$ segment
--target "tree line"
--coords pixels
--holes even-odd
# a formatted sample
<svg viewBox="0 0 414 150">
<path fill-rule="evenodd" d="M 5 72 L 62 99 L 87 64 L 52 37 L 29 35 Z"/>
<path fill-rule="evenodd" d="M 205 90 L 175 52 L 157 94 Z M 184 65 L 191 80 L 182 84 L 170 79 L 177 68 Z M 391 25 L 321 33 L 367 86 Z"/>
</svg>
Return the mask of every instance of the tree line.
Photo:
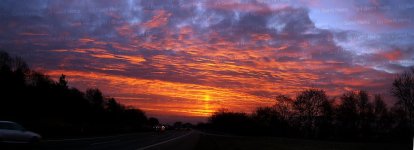
<svg viewBox="0 0 414 150">
<path fill-rule="evenodd" d="M 157 118 L 148 118 L 142 110 L 123 105 L 113 98 L 105 96 L 99 89 L 95 88 L 88 89 L 84 92 L 74 88 L 68 87 L 68 82 L 65 75 L 61 75 L 58 81 L 52 80 L 49 76 L 31 69 L 28 66 L 20 57 L 11 57 L 8 53 L 0 51 L 0 120 L 9 120 L 17 122 L 29 129 L 39 133 L 46 137 L 61 136 L 70 136 L 89 135 L 106 134 L 139 131 L 150 129 L 153 125 L 158 124 Z"/>
<path fill-rule="evenodd" d="M 371 95 L 367 92 L 362 90 L 347 92 L 338 97 L 331 98 L 327 96 L 326 92 L 321 89 L 307 89 L 300 92 L 293 98 L 286 95 L 280 95 L 276 96 L 276 104 L 269 107 L 260 107 L 255 109 L 253 113 L 249 114 L 242 112 L 231 112 L 224 109 L 218 111 L 209 117 L 207 124 L 200 124 L 199 127 L 206 129 L 237 134 L 250 135 L 260 135 L 324 139 L 341 140 L 402 140 L 410 141 L 413 136 L 414 102 L 414 68 L 410 71 L 399 75 L 394 81 L 390 92 L 399 100 L 395 104 L 388 106 L 381 95 Z"/>
</svg>

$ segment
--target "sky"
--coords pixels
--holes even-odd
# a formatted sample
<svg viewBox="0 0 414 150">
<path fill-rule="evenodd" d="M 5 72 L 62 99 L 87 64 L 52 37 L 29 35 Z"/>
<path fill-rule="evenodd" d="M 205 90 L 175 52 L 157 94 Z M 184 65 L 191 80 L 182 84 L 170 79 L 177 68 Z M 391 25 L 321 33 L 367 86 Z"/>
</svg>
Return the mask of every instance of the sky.
<svg viewBox="0 0 414 150">
<path fill-rule="evenodd" d="M 373 94 L 383 94 L 388 104 L 395 103 L 389 92 L 393 78 L 414 65 L 414 1 L 410 0 L 229 0 L 222 1 L 216 0 L 1 0 L 0 5 L 0 49 L 14 55 L 19 56 L 26 60 L 32 68 L 47 74 L 56 79 L 62 74 L 67 75 L 70 86 L 83 90 L 90 88 L 99 88 L 108 96 L 114 97 L 124 104 L 144 110 L 148 115 L 157 117 L 164 121 L 180 120 L 194 122 L 201 121 L 219 109 L 248 112 L 259 106 L 270 106 L 276 103 L 274 97 L 278 94 L 284 94 L 293 97 L 302 90 L 312 88 L 322 88 L 331 97 L 338 96 L 342 93 L 354 90 L 365 90 Z"/>
</svg>

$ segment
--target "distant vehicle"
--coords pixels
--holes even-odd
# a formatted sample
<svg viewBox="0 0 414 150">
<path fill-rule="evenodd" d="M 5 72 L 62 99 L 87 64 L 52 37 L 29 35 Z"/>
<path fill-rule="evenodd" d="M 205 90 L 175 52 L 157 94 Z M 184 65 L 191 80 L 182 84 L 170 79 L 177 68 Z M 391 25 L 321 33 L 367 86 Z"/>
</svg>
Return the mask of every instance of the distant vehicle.
<svg viewBox="0 0 414 150">
<path fill-rule="evenodd" d="M 8 121 L 0 121 L 0 143 L 36 143 L 40 142 L 41 138 L 41 136 L 40 135 L 33 132 L 28 131 L 20 125 L 14 122 Z"/>
<path fill-rule="evenodd" d="M 160 132 L 164 132 L 166 129 L 167 128 L 163 125 L 158 125 L 154 126 L 155 131 Z"/>
</svg>

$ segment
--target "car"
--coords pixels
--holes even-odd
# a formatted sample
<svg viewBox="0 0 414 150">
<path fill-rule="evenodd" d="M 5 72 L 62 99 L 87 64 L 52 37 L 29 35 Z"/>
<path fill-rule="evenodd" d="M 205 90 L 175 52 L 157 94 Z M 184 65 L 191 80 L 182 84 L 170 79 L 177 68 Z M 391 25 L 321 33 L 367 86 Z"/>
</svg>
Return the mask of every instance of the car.
<svg viewBox="0 0 414 150">
<path fill-rule="evenodd" d="M 152 128 L 154 128 L 156 132 L 164 132 L 166 129 L 167 128 L 163 125 L 157 125 Z"/>
<path fill-rule="evenodd" d="M 27 130 L 17 123 L 10 121 L 0 121 L 0 143 L 32 143 L 32 144 L 40 142 L 42 138 L 39 134 L 32 132 Z"/>
</svg>

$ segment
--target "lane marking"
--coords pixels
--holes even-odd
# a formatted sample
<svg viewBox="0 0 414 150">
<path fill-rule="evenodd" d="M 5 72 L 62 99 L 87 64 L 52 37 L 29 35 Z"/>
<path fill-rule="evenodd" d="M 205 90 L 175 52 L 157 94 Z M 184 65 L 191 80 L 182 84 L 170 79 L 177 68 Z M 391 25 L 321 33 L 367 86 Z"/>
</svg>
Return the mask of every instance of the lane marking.
<svg viewBox="0 0 414 150">
<path fill-rule="evenodd" d="M 56 142 L 71 141 L 89 140 L 100 139 L 106 138 L 119 137 L 124 136 L 138 134 L 142 134 L 140 133 L 128 133 L 126 134 L 117 135 L 109 136 L 94 137 L 84 138 L 79 138 L 69 139 L 65 139 L 49 140 L 44 140 L 44 142 Z M 151 133 L 149 132 L 141 132 L 145 134 L 146 133 Z"/>
<path fill-rule="evenodd" d="M 140 148 L 136 149 L 137 150 L 143 150 L 147 149 L 160 145 L 176 140 L 189 135 L 193 133 L 195 131 L 190 131 L 190 132 L 184 135 L 178 136 L 180 137 L 175 137 L 175 138 L 164 141 L 154 144 Z"/>
</svg>

